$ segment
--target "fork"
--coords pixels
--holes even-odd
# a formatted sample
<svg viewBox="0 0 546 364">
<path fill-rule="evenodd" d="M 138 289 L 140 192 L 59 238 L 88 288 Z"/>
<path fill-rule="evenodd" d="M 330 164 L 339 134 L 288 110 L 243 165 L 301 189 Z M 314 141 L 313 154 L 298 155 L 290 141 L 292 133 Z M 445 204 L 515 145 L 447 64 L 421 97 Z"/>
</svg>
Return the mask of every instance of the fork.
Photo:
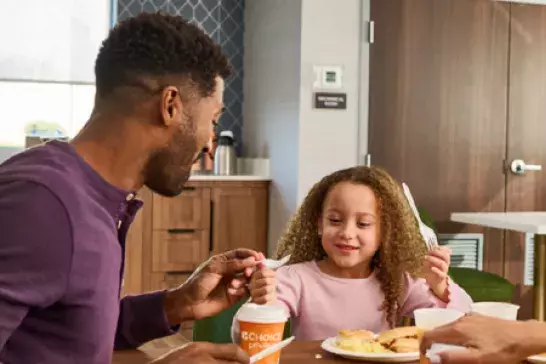
<svg viewBox="0 0 546 364">
<path fill-rule="evenodd" d="M 423 223 L 419 214 L 414 200 L 409 188 L 406 183 L 402 183 L 403 190 L 406 197 L 410 205 L 412 211 L 418 222 L 419 230 L 424 241 L 427 246 L 428 250 L 432 250 L 439 246 L 438 242 L 437 237 L 433 230 L 425 224 Z"/>
</svg>

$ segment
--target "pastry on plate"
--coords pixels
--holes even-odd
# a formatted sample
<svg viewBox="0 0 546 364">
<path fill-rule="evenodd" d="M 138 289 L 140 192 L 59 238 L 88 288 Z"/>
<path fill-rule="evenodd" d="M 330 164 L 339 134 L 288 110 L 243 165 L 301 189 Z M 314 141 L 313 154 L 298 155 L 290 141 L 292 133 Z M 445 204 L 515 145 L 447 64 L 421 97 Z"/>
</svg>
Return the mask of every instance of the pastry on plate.
<svg viewBox="0 0 546 364">
<path fill-rule="evenodd" d="M 344 329 L 338 331 L 338 338 L 349 339 L 355 339 L 372 340 L 375 338 L 375 334 L 372 332 L 367 330 L 357 329 Z"/>
<path fill-rule="evenodd" d="M 409 326 L 407 327 L 401 327 L 386 331 L 377 336 L 376 340 L 385 347 L 392 351 L 400 353 L 419 352 L 419 340 L 424 330 L 414 326 Z"/>
<path fill-rule="evenodd" d="M 419 339 L 415 338 L 398 338 L 393 341 L 389 348 L 393 351 L 397 353 L 407 353 L 418 352 L 419 350 Z"/>
<path fill-rule="evenodd" d="M 341 349 L 354 352 L 365 353 L 381 353 L 390 352 L 375 340 L 375 335 L 373 332 L 365 330 L 350 330 L 346 329 L 344 330 L 339 330 L 338 335 L 336 338 L 336 345 Z"/>
<path fill-rule="evenodd" d="M 336 344 L 339 348 L 344 350 L 362 353 L 414 353 L 419 351 L 419 343 L 423 330 L 411 325 L 410 327 L 401 327 L 389 330 L 376 335 L 372 332 L 365 330 L 339 330 L 336 340 Z"/>
</svg>

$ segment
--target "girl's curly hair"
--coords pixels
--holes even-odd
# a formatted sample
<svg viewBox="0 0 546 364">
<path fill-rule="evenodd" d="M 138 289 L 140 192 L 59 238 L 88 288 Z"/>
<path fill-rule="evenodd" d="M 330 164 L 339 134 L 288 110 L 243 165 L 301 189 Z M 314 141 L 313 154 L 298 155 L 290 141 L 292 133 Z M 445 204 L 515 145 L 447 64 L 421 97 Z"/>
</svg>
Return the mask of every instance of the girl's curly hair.
<svg viewBox="0 0 546 364">
<path fill-rule="evenodd" d="M 372 259 L 372 269 L 377 269 L 377 276 L 386 300 L 381 308 L 385 311 L 389 325 L 393 328 L 399 318 L 399 305 L 404 295 L 404 275 L 407 271 L 414 279 L 419 275 L 426 252 L 426 248 L 419 231 L 416 219 L 399 184 L 384 170 L 375 166 L 369 167 L 359 166 L 337 171 L 325 177 L 313 186 L 289 224 L 277 247 L 276 255 L 278 259 L 291 253 L 290 264 L 315 260 L 323 260 L 326 256 L 318 231 L 318 222 L 322 214 L 324 202 L 329 191 L 337 184 L 341 182 L 349 182 L 366 185 L 373 190 L 377 200 L 380 219 L 380 247 Z"/>
</svg>

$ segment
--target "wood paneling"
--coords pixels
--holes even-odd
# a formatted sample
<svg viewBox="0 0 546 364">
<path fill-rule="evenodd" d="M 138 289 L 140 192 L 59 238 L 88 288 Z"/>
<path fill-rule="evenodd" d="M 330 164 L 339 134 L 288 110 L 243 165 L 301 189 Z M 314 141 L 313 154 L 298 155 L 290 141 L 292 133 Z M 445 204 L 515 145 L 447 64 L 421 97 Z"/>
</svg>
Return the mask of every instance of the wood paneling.
<svg viewBox="0 0 546 364">
<path fill-rule="evenodd" d="M 196 229 L 208 227 L 209 223 L 209 211 L 210 189 L 204 188 L 188 187 L 179 196 L 172 198 L 163 197 L 156 194 L 154 196 L 153 225 L 155 230 L 176 229 Z"/>
<path fill-rule="evenodd" d="M 209 240 L 209 230 L 188 230 L 186 231 L 154 231 L 152 241 L 153 246 L 152 269 L 155 272 L 177 272 L 192 271 L 208 258 L 210 250 L 209 251 L 210 244 L 206 244 Z"/>
<path fill-rule="evenodd" d="M 143 246 L 142 242 L 143 238 L 143 216 L 142 211 L 139 211 L 136 216 L 127 235 L 126 242 L 126 247 L 125 261 L 124 276 L 122 285 L 121 296 L 130 295 L 139 293 L 142 286 L 142 279 L 141 270 L 143 258 Z M 128 242 L 131 246 L 127 246 Z"/>
<path fill-rule="evenodd" d="M 527 172 L 523 175 L 507 173 L 506 204 L 507 211 L 546 211 L 546 43 L 546 6 L 511 4 L 511 42 L 509 82 L 509 107 L 508 130 L 507 164 L 516 159 L 521 159 L 530 164 L 538 164 L 544 167 L 544 171 Z M 524 255 L 524 237 L 522 233 L 508 232 L 505 250 L 505 265 L 506 275 L 513 283 L 523 283 Z"/>
<path fill-rule="evenodd" d="M 169 273 L 165 274 L 165 287 L 166 289 L 170 288 L 174 288 L 179 286 L 182 284 L 190 277 L 191 273 Z"/>
<path fill-rule="evenodd" d="M 235 247 L 247 248 L 266 253 L 264 249 L 263 241 L 267 241 L 268 201 L 267 202 L 268 188 L 264 186 L 257 188 L 243 188 L 237 187 L 223 186 L 213 189 L 212 193 L 213 211 L 212 253 L 215 254 L 229 250 Z"/>
<path fill-rule="evenodd" d="M 375 23 L 375 40 L 370 49 L 370 90 L 369 145 L 372 163 L 384 167 L 398 180 L 408 183 L 418 203 L 430 211 L 438 222 L 440 230 L 447 233 L 461 232 L 461 226 L 448 223 L 450 213 L 460 211 L 503 211 L 505 206 L 503 163 L 506 149 L 507 83 L 509 40 L 509 4 L 478 0 L 371 0 L 371 18 Z M 485 232 L 485 269 L 498 274 L 503 274 L 503 231 L 468 226 L 466 232 Z"/>
</svg>

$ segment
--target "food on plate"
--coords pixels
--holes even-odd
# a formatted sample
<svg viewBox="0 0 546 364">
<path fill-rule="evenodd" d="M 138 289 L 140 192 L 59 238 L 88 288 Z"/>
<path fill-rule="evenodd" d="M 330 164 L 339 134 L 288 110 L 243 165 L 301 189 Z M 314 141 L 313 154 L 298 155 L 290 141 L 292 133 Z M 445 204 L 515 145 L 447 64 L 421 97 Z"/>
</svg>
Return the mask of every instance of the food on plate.
<svg viewBox="0 0 546 364">
<path fill-rule="evenodd" d="M 347 339 L 355 339 L 372 340 L 375 338 L 375 334 L 373 332 L 366 330 L 362 330 L 358 329 L 354 330 L 344 329 L 346 330 L 339 330 L 338 334 L 339 332 L 338 338 Z"/>
<path fill-rule="evenodd" d="M 409 326 L 392 329 L 376 335 L 366 330 L 340 330 L 336 340 L 336 344 L 340 349 L 362 353 L 411 353 L 419 351 L 419 340 L 423 332 L 422 330 L 414 326 Z"/>
<path fill-rule="evenodd" d="M 417 352 L 419 351 L 419 340 L 423 333 L 423 330 L 415 326 L 408 326 L 406 327 L 401 327 L 389 330 L 382 333 L 377 336 L 376 340 L 389 349 L 394 352 L 400 353 Z"/>
<path fill-rule="evenodd" d="M 341 349 L 349 351 L 364 353 L 382 353 L 389 352 L 381 344 L 374 340 L 375 336 L 373 332 L 365 330 L 339 330 L 338 335 L 336 338 L 336 345 Z"/>
<path fill-rule="evenodd" d="M 400 339 L 395 339 L 390 346 L 391 350 L 397 353 L 405 353 L 418 352 L 419 350 L 419 340 L 415 338 L 398 338 Z"/>
<path fill-rule="evenodd" d="M 423 332 L 423 330 L 415 326 L 407 326 L 405 327 L 400 327 L 383 332 L 376 336 L 376 340 L 381 343 L 385 345 L 390 345 L 394 340 L 403 338 L 410 339 L 414 339 L 419 340 L 419 339 Z"/>
</svg>

